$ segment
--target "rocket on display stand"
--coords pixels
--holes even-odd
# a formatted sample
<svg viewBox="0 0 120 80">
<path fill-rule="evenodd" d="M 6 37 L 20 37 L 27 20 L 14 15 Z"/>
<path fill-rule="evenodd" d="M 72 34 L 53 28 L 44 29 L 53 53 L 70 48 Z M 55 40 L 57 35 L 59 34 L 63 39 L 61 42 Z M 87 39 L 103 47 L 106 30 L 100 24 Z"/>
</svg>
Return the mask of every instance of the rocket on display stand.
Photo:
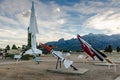
<svg viewBox="0 0 120 80">
<path fill-rule="evenodd" d="M 38 34 L 39 33 L 37 25 L 36 16 L 35 15 L 34 2 L 32 2 L 31 14 L 30 19 L 29 29 L 28 32 L 31 33 L 31 49 L 28 50 L 24 53 L 26 54 L 30 54 L 34 55 L 35 58 L 33 59 L 37 62 L 39 62 L 39 58 L 35 55 L 40 54 L 42 54 L 42 51 L 36 48 L 36 34 Z"/>
<path fill-rule="evenodd" d="M 66 60 L 60 53 L 60 51 L 56 51 L 54 50 L 50 47 L 44 44 L 40 43 L 42 46 L 43 47 L 49 52 L 53 54 L 51 55 L 53 55 L 59 60 L 62 62 L 63 62 L 63 63 L 65 67 L 65 68 L 69 68 L 70 67 L 77 71 L 79 69 L 75 68 L 72 64 L 73 64 L 73 61 L 69 60 Z"/>
<path fill-rule="evenodd" d="M 77 35 L 77 37 L 80 42 L 83 49 L 88 55 L 94 59 L 94 55 L 95 56 L 101 61 L 104 61 L 105 60 L 109 63 L 113 64 L 112 60 L 111 62 L 110 59 L 108 59 L 106 55 L 98 50 L 94 48 L 84 40 L 82 39 L 80 35 Z"/>
</svg>

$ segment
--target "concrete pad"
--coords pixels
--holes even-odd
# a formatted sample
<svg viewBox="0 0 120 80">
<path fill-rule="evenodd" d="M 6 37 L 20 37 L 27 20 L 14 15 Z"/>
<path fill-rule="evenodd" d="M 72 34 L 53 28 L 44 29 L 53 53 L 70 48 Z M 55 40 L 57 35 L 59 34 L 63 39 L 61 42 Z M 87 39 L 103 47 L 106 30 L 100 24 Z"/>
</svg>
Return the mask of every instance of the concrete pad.
<svg viewBox="0 0 120 80">
<path fill-rule="evenodd" d="M 114 68 L 114 72 L 116 72 L 116 70 L 117 66 L 116 68 L 117 64 L 104 63 L 95 63 L 95 65 L 100 66 L 108 66 L 108 68 L 109 70 L 112 66 Z"/>
<path fill-rule="evenodd" d="M 100 66 L 116 66 L 116 64 L 112 64 L 106 63 L 94 63 L 95 65 Z"/>
<path fill-rule="evenodd" d="M 120 80 L 120 76 L 119 76 L 114 80 Z"/>
<path fill-rule="evenodd" d="M 88 71 L 88 69 L 84 69 L 80 68 L 82 69 L 78 69 L 78 71 L 71 70 L 67 69 L 48 69 L 47 71 L 56 73 L 69 74 L 83 74 Z"/>
<path fill-rule="evenodd" d="M 120 61 L 116 61 L 118 60 L 115 61 L 115 59 L 113 62 L 119 64 L 120 64 Z"/>
</svg>

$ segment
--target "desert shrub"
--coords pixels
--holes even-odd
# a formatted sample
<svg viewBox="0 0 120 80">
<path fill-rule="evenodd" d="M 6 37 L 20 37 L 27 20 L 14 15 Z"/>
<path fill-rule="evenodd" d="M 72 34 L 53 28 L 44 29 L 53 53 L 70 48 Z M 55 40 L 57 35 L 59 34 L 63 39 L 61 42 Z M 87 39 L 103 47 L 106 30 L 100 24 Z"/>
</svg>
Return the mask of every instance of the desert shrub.
<svg viewBox="0 0 120 80">
<path fill-rule="evenodd" d="M 15 54 L 7 54 L 4 56 L 12 58 L 13 59 Z"/>
<path fill-rule="evenodd" d="M 23 60 L 29 60 L 29 56 L 30 58 L 29 54 L 25 54 L 27 55 L 24 55 L 20 58 Z"/>
</svg>

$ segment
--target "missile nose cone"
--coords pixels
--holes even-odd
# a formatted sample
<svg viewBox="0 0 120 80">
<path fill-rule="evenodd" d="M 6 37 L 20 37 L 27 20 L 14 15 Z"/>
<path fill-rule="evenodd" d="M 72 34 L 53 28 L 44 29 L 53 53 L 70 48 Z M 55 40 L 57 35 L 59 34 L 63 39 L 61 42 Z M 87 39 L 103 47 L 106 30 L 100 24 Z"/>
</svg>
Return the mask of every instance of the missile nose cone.
<svg viewBox="0 0 120 80">
<path fill-rule="evenodd" d="M 32 1 L 32 6 L 34 6 L 34 1 Z"/>
<path fill-rule="evenodd" d="M 52 49 L 52 48 L 44 44 L 40 43 L 40 45 L 42 45 L 46 50 L 50 52 Z"/>
<path fill-rule="evenodd" d="M 32 12 L 34 11 L 34 2 L 32 1 L 31 13 Z"/>
<path fill-rule="evenodd" d="M 82 37 L 78 34 L 77 33 L 77 38 L 81 38 Z"/>
</svg>

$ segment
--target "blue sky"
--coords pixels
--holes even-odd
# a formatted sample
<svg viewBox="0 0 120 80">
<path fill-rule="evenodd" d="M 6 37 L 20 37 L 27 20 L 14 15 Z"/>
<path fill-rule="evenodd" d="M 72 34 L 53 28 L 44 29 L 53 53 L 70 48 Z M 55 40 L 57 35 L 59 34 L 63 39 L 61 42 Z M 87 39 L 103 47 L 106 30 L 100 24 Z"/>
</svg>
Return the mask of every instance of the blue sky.
<svg viewBox="0 0 120 80">
<path fill-rule="evenodd" d="M 39 34 L 37 34 L 37 42 L 42 42 L 44 43 L 50 41 L 56 41 L 60 39 L 61 38 L 67 39 L 76 38 L 77 33 L 78 34 L 83 35 L 90 33 L 99 34 L 110 34 L 108 35 L 115 34 L 120 34 L 120 1 L 118 0 L 0 0 L 0 47 L 6 47 L 7 44 L 11 45 L 15 44 L 18 46 L 20 46 L 24 44 L 27 44 L 27 29 L 29 25 L 29 21 L 31 10 L 30 12 L 31 6 L 31 1 L 34 1 L 35 5 L 35 12 L 37 17 L 37 21 L 39 30 Z"/>
</svg>

